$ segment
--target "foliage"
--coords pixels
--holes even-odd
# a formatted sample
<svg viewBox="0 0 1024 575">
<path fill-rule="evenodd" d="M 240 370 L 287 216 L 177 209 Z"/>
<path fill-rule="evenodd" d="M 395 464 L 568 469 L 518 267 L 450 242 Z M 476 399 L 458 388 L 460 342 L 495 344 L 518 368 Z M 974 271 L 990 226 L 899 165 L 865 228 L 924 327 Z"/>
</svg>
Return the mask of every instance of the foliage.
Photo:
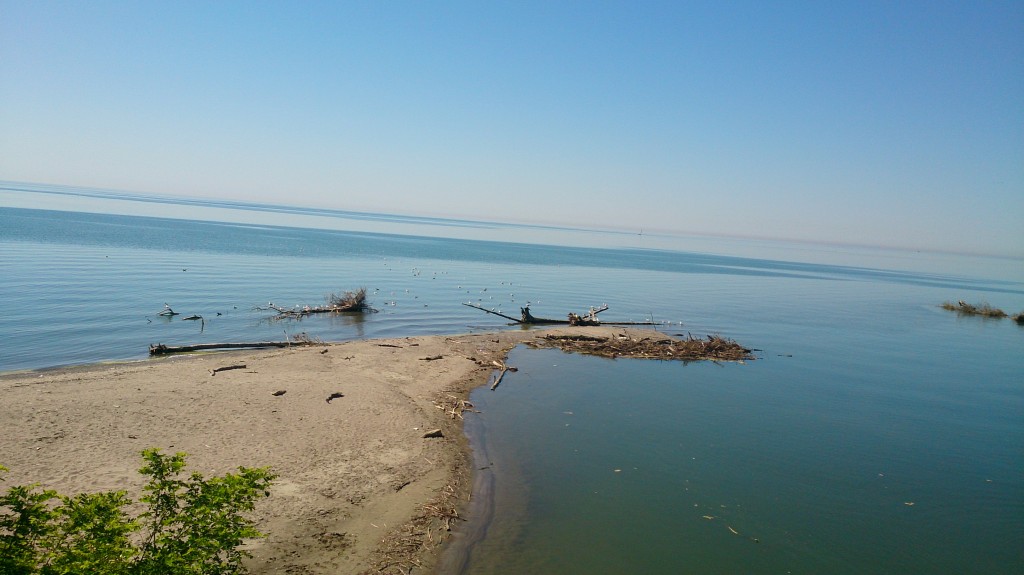
<svg viewBox="0 0 1024 575">
<path fill-rule="evenodd" d="M 182 479 L 186 456 L 183 452 L 167 457 L 156 448 L 141 452 L 145 463 L 139 472 L 149 478 L 140 501 L 147 507 L 136 517 L 130 517 L 126 509 L 133 503 L 124 491 L 63 496 L 35 485 L 11 487 L 0 496 L 0 575 L 49 575 L 83 573 L 118 575 L 206 574 L 221 575 L 245 573 L 241 560 L 249 554 L 239 548 L 245 539 L 262 536 L 243 513 L 253 510 L 258 499 L 269 495 L 269 487 L 275 476 L 266 468 L 240 468 L 238 473 L 205 479 L 198 472 Z"/>
</svg>

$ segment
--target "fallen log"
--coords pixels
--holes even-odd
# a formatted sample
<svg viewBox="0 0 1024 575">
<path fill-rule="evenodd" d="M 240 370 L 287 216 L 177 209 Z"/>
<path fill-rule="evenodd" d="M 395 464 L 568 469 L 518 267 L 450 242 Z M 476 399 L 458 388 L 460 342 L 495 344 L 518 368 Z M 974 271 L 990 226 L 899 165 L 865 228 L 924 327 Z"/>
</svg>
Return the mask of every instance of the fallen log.
<svg viewBox="0 0 1024 575">
<path fill-rule="evenodd" d="M 558 319 L 540 318 L 533 316 L 528 306 L 521 308 L 521 315 L 519 319 L 480 306 L 472 303 L 463 302 L 463 305 L 501 317 L 519 325 L 558 325 L 591 326 L 603 325 L 597 317 L 598 314 L 608 309 L 607 303 L 599 308 L 592 308 L 584 315 L 569 313 L 567 319 L 563 320 Z M 604 325 L 632 326 L 639 325 L 655 325 L 654 322 L 603 322 Z"/>
<path fill-rule="evenodd" d="M 519 319 L 509 316 L 503 314 L 499 312 L 493 311 L 471 303 L 463 303 L 463 305 L 477 309 L 485 312 L 491 314 L 507 319 L 515 323 L 525 323 Z"/>
<path fill-rule="evenodd" d="M 521 321 L 518 323 L 529 324 L 571 324 L 571 319 L 574 314 L 569 314 L 569 319 L 565 320 L 561 320 L 542 318 L 537 318 L 532 315 L 529 309 L 529 306 L 521 308 Z"/>
<path fill-rule="evenodd" d="M 169 346 L 162 344 L 151 344 L 149 348 L 150 355 L 166 355 L 178 353 L 224 349 L 266 348 L 271 347 L 283 347 L 311 345 L 312 343 L 280 341 L 272 342 L 217 343 L 200 344 L 181 346 Z"/>
</svg>

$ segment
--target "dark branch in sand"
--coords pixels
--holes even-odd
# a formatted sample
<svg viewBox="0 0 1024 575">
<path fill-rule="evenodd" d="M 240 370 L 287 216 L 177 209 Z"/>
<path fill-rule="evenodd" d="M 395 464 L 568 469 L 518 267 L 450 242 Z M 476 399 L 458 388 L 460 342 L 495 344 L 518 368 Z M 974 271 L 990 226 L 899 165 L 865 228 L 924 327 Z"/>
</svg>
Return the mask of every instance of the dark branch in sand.
<svg viewBox="0 0 1024 575">
<path fill-rule="evenodd" d="M 219 372 L 240 369 L 244 369 L 248 366 L 245 364 L 235 364 L 237 365 L 232 365 L 215 368 L 210 370 L 210 375 L 215 376 Z"/>
</svg>

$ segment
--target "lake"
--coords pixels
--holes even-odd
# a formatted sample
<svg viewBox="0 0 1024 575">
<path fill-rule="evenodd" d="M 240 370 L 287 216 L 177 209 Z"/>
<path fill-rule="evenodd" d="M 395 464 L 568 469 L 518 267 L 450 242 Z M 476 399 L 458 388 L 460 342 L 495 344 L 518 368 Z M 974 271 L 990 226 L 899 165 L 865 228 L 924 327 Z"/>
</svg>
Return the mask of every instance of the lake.
<svg viewBox="0 0 1024 575">
<path fill-rule="evenodd" d="M 461 304 L 470 303 L 516 316 L 527 303 L 536 316 L 557 317 L 607 303 L 606 321 L 654 321 L 664 333 L 721 334 L 757 350 L 758 359 L 743 364 L 681 363 L 587 358 L 549 350 L 515 349 L 508 362 L 518 367 L 495 391 L 480 387 L 471 398 L 481 413 L 469 416 L 466 426 L 493 488 L 489 513 L 478 513 L 468 573 L 1024 573 L 1024 424 L 1024 329 L 1011 321 L 961 317 L 938 307 L 944 300 L 986 301 L 1013 314 L 1024 309 L 1024 266 L 1020 260 L 741 239 L 676 236 L 257 206 L 173 202 L 58 190 L 0 189 L 0 335 L 0 371 L 145 358 L 150 345 L 286 339 L 300 333 L 330 341 L 510 329 L 502 319 Z M 279 322 L 259 307 L 318 305 L 327 294 L 366 287 L 376 313 Z M 183 316 L 159 317 L 166 303 Z"/>
</svg>

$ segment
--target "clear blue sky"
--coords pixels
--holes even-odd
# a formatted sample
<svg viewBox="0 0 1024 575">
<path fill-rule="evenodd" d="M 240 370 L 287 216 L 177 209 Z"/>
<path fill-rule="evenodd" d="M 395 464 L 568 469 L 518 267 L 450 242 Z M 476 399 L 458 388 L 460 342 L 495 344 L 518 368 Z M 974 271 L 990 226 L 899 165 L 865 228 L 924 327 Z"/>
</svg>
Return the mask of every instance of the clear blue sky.
<svg viewBox="0 0 1024 575">
<path fill-rule="evenodd" d="M 118 189 L 145 193 L 432 215 L 869 244 L 1024 256 L 1024 2 L 508 2 L 61 2 L 0 0 L 0 179 Z"/>
</svg>

